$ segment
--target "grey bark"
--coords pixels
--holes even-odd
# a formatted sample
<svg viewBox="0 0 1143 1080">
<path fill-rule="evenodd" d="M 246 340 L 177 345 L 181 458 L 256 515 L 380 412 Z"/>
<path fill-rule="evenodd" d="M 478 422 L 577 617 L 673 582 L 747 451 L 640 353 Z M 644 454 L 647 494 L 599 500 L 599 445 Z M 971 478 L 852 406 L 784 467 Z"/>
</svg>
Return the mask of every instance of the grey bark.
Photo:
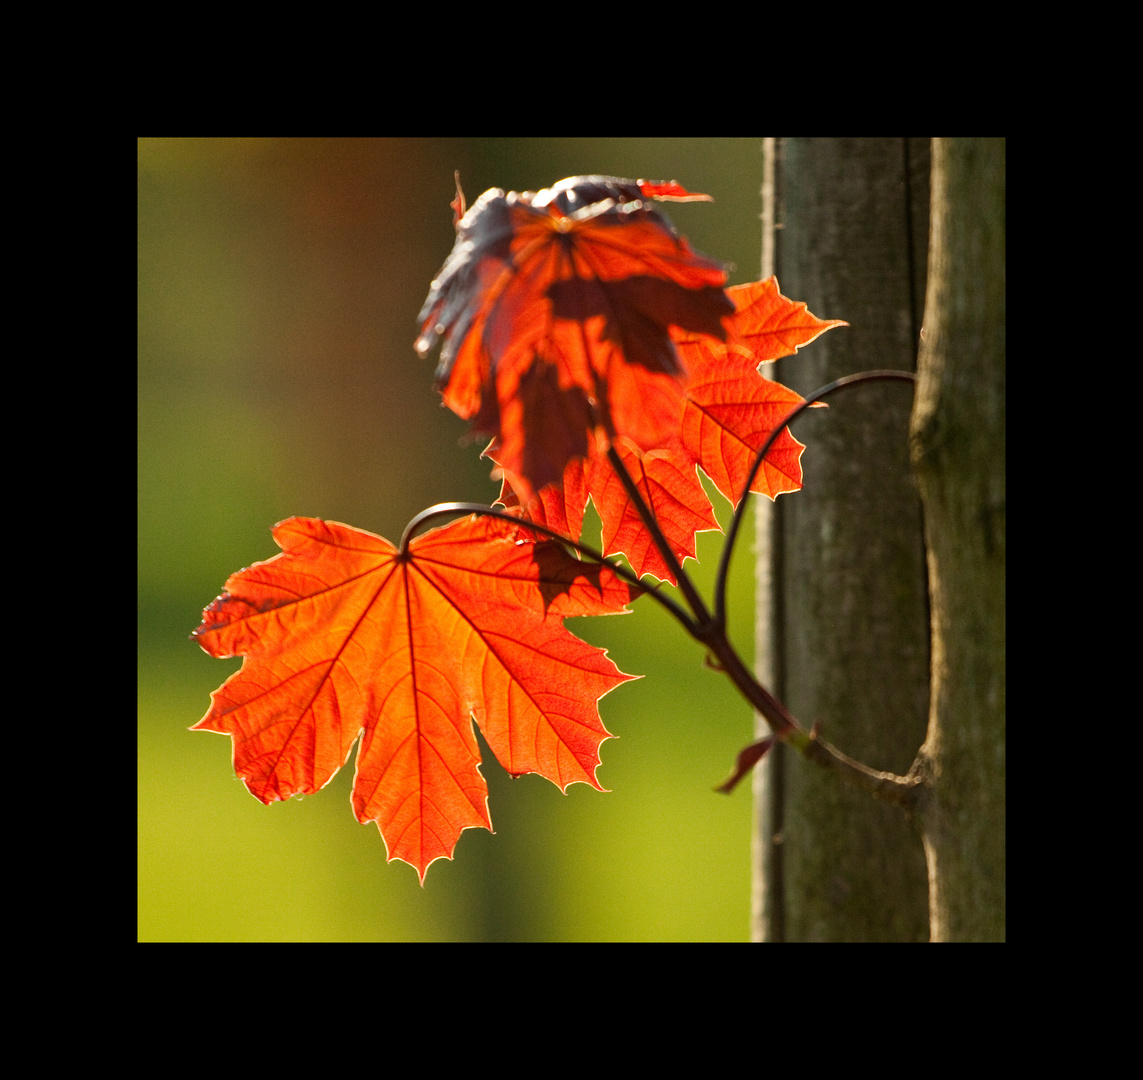
<svg viewBox="0 0 1143 1080">
<path fill-rule="evenodd" d="M 906 774 L 925 735 L 929 696 L 928 603 L 921 511 L 910 468 L 907 439 L 911 401 L 908 385 L 890 383 L 851 390 L 795 422 L 794 433 L 806 444 L 804 490 L 783 497 L 759 521 L 759 619 L 773 630 L 759 635 L 757 671 L 805 726 L 820 722 L 824 738 L 871 767 Z M 806 302 L 815 315 L 849 321 L 778 365 L 777 379 L 804 394 L 842 375 L 874 368 L 914 369 L 919 334 L 928 218 L 928 140 L 779 140 L 776 167 L 775 267 L 783 294 Z M 835 776 L 780 751 L 759 770 L 754 783 L 759 802 L 753 938 L 767 941 L 926 940 L 929 936 L 926 864 L 917 830 L 901 811 L 839 784 Z"/>
</svg>

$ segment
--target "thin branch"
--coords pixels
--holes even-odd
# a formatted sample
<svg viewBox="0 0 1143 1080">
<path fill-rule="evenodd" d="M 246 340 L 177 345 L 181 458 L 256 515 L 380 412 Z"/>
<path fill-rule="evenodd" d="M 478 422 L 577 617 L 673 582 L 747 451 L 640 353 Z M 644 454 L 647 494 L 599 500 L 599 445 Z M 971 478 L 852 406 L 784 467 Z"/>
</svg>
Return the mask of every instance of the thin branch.
<svg viewBox="0 0 1143 1080">
<path fill-rule="evenodd" d="M 758 452 L 744 485 L 731 521 L 722 550 L 714 588 L 715 623 L 722 628 L 726 625 L 726 596 L 730 562 L 749 494 L 762 464 L 777 438 L 790 422 L 804 411 L 837 391 L 856 384 L 879 381 L 902 381 L 915 382 L 915 376 L 910 372 L 891 370 L 874 370 L 842 377 L 820 388 L 791 410 L 783 420 L 776 426 Z"/>
<path fill-rule="evenodd" d="M 776 737 L 813 763 L 835 773 L 843 780 L 868 792 L 878 798 L 912 811 L 916 810 L 925 790 L 926 779 L 919 765 L 915 764 L 907 776 L 875 770 L 851 758 L 821 738 L 816 727 L 808 732 L 800 726 L 784 705 L 756 680 L 727 639 L 723 628 L 712 623 L 709 633 L 700 639 L 714 654 L 726 673 L 755 709 L 765 717 Z"/>
</svg>

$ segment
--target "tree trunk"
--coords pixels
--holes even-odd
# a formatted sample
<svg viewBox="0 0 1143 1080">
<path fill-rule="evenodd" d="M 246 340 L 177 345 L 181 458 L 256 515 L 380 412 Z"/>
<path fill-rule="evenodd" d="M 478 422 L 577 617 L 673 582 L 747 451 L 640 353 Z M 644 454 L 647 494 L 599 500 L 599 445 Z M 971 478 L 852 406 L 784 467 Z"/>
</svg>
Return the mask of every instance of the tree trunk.
<svg viewBox="0 0 1143 1080">
<path fill-rule="evenodd" d="M 924 508 L 932 614 L 932 684 L 928 735 L 923 751 L 931 770 L 932 794 L 922 816 L 929 873 L 932 941 L 997 941 L 1005 938 L 1005 574 L 1006 560 L 1005 391 L 1005 142 L 1001 139 L 937 139 L 933 143 L 932 220 L 924 330 L 909 441 Z"/>
<path fill-rule="evenodd" d="M 921 511 L 910 468 L 907 441 L 911 395 L 906 384 L 885 383 L 848 391 L 794 423 L 794 432 L 806 444 L 803 491 L 783 497 L 759 518 L 759 674 L 806 727 L 820 721 L 823 737 L 873 768 L 907 773 L 923 738 L 929 701 L 928 604 Z M 783 294 L 806 302 L 815 315 L 849 321 L 779 365 L 775 378 L 804 394 L 842 375 L 874 368 L 913 370 L 919 333 L 928 219 L 928 140 L 786 140 L 777 141 L 775 267 Z M 835 776 L 780 751 L 755 776 L 758 816 L 753 937 L 758 941 L 926 940 L 929 936 L 926 870 L 922 846 L 914 826 L 899 810 L 838 784 Z"/>
</svg>

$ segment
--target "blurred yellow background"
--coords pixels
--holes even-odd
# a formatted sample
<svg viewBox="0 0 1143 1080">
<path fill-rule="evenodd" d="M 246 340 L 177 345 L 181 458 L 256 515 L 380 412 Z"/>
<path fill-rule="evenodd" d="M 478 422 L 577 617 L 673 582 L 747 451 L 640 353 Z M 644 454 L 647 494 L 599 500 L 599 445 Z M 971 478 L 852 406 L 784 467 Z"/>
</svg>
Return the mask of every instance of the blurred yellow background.
<svg viewBox="0 0 1143 1080">
<path fill-rule="evenodd" d="M 752 734 L 751 712 L 725 678 L 703 666 L 703 652 L 651 601 L 638 602 L 632 615 L 568 623 L 577 635 L 606 648 L 621 670 L 646 677 L 622 686 L 600 702 L 604 724 L 619 738 L 603 743 L 599 778 L 609 794 L 574 784 L 566 796 L 539 776 L 511 781 L 485 748 L 484 765 L 495 832 L 466 830 L 452 860 L 434 863 L 422 891 L 412 867 L 387 860 L 377 827 L 357 824 L 349 805 L 353 759 L 320 794 L 265 807 L 232 774 L 229 738 L 188 730 L 208 709 L 210 693 L 241 664 L 208 658 L 188 637 L 230 573 L 276 553 L 269 527 L 292 514 L 335 519 L 396 540 L 415 512 L 442 500 L 492 500 L 498 493 L 462 421 L 443 409 L 431 384 L 435 356 L 421 361 L 412 349 L 420 306 L 453 241 L 453 171 L 458 169 L 470 205 L 488 187 L 535 191 L 569 175 L 593 173 L 678 182 L 716 201 L 662 207 L 698 251 L 733 264 L 731 284 L 759 277 L 761 139 L 140 139 L 138 145 L 138 570 L 139 940 L 151 941 L 562 941 L 747 940 L 749 929 L 750 785 L 727 797 L 712 792 Z M 749 529 L 736 552 L 730 607 L 732 639 L 752 659 L 752 555 Z M 722 536 L 702 534 L 695 576 L 708 597 Z M 729 506 L 716 497 L 716 511 L 725 525 Z"/>
</svg>

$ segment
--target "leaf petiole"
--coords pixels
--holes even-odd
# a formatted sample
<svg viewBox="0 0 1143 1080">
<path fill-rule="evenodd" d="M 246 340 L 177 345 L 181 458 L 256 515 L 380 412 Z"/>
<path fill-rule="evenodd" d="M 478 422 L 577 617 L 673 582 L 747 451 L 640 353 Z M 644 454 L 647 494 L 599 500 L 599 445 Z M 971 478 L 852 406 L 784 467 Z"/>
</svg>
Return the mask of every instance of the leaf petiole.
<svg viewBox="0 0 1143 1080">
<path fill-rule="evenodd" d="M 687 612 L 667 596 L 643 583 L 634 573 L 621 563 L 610 559 L 596 549 L 510 511 L 474 502 L 443 502 L 429 507 L 415 515 L 406 526 L 398 547 L 400 558 L 408 555 L 408 545 L 419 528 L 435 518 L 463 514 L 475 514 L 503 520 L 542 534 L 559 543 L 569 546 L 593 564 L 607 567 L 637 591 L 638 595 L 648 595 L 666 609 L 694 637 L 696 624 Z"/>
<path fill-rule="evenodd" d="M 619 453 L 612 442 L 608 447 L 607 456 L 622 485 L 648 531 L 654 544 L 662 556 L 669 570 L 674 576 L 694 615 L 694 619 L 686 618 L 684 624 L 692 635 L 701 641 L 703 628 L 710 624 L 711 618 L 706 605 L 663 534 L 656 517 L 641 495 L 635 482 L 626 468 Z"/>
</svg>

